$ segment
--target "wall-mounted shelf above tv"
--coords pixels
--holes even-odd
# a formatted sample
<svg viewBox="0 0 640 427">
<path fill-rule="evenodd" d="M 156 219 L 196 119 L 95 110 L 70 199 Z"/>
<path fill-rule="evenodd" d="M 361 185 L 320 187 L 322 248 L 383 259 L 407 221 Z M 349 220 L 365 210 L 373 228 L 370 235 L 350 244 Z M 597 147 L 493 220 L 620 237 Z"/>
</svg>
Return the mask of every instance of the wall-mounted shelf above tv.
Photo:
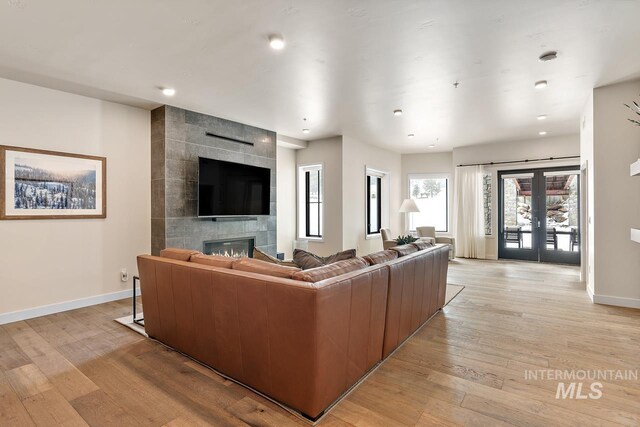
<svg viewBox="0 0 640 427">
<path fill-rule="evenodd" d="M 205 134 L 207 136 L 225 140 L 229 141 L 243 144 L 247 145 L 254 146 L 254 143 L 241 140 L 234 138 L 221 135 L 206 131 Z"/>
</svg>

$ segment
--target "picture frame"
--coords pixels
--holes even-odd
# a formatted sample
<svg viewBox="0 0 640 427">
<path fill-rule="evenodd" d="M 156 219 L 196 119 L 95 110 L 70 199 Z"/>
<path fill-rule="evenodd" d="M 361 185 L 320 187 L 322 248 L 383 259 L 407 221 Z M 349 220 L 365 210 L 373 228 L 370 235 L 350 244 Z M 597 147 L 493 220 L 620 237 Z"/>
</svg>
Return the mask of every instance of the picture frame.
<svg viewBox="0 0 640 427">
<path fill-rule="evenodd" d="M 105 157 L 101 157 L 45 150 L 0 145 L 0 220 L 57 219 L 79 219 L 106 218 L 107 211 L 106 184 L 107 180 L 106 171 L 107 166 Z"/>
</svg>

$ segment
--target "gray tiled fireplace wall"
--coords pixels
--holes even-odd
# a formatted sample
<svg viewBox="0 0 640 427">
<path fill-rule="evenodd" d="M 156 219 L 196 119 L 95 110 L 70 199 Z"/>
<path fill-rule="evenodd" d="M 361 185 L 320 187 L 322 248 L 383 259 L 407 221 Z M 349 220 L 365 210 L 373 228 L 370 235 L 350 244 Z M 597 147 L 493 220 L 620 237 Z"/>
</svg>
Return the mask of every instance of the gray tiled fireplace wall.
<svg viewBox="0 0 640 427">
<path fill-rule="evenodd" d="M 151 165 L 152 253 L 156 255 L 165 247 L 175 247 L 202 250 L 204 241 L 248 237 L 255 237 L 255 246 L 273 255 L 276 251 L 276 133 L 262 129 L 170 106 L 163 106 L 151 111 Z M 197 218 L 197 191 L 198 157 L 202 157 L 271 168 L 271 192 L 270 215 L 253 220 L 215 221 Z M 253 146 L 208 136 L 206 132 L 253 143 Z"/>
</svg>

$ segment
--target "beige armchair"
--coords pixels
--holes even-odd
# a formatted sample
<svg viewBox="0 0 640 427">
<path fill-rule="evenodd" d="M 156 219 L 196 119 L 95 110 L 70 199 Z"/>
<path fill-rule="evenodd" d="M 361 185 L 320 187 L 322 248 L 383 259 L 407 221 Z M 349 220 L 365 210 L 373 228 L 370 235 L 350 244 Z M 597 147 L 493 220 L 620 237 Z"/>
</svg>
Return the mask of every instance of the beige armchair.
<svg viewBox="0 0 640 427">
<path fill-rule="evenodd" d="M 381 228 L 380 231 L 381 236 L 383 244 L 383 249 L 388 249 L 392 247 L 397 246 L 396 240 L 392 237 L 390 229 L 386 228 Z"/>
<path fill-rule="evenodd" d="M 445 244 L 449 245 L 449 259 L 455 259 L 455 238 L 451 237 L 436 237 L 435 227 L 431 226 L 424 226 L 422 227 L 416 227 L 417 234 L 419 238 L 428 238 L 433 239 L 436 244 Z"/>
</svg>

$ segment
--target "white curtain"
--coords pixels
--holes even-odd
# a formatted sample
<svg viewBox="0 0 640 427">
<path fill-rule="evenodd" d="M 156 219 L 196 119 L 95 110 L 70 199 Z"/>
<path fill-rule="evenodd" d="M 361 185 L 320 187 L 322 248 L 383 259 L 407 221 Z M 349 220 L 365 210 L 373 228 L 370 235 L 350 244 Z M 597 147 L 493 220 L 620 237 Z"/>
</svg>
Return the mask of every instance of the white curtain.
<svg viewBox="0 0 640 427">
<path fill-rule="evenodd" d="M 454 215 L 456 227 L 456 256 L 467 258 L 485 258 L 484 202 L 483 197 L 483 166 L 478 166 L 456 167 L 455 176 L 455 186 Z"/>
</svg>

